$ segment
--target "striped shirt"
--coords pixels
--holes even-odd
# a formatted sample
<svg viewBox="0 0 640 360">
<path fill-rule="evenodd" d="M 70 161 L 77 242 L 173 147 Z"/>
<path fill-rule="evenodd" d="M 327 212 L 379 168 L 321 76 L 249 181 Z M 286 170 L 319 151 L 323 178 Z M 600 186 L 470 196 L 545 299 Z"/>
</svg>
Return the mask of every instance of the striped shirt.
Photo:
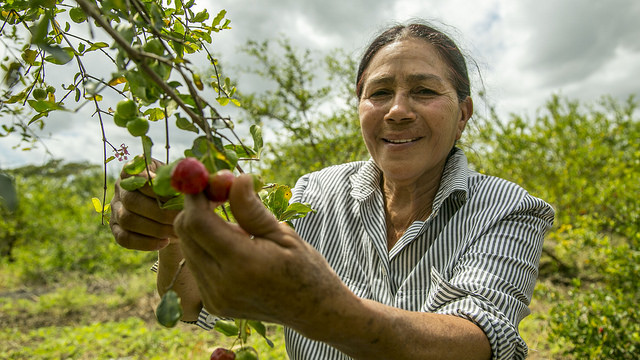
<svg viewBox="0 0 640 360">
<path fill-rule="evenodd" d="M 357 296 L 410 311 L 455 315 L 472 321 L 484 331 L 489 340 L 494 359 L 525 359 L 528 349 L 518 332 L 518 323 L 531 312 L 528 308 L 537 276 L 544 235 L 553 223 L 554 211 L 547 203 L 530 195 L 517 185 L 502 179 L 473 172 L 468 167 L 466 157 L 460 149 L 454 149 L 446 164 L 439 189 L 433 202 L 431 214 L 426 221 L 415 221 L 391 249 L 387 251 L 387 243 L 383 194 L 380 186 L 382 173 L 372 160 L 334 166 L 303 176 L 294 187 L 292 202 L 309 203 L 317 212 L 294 222 L 296 231 L 322 254 L 342 280 Z M 308 339 L 285 327 L 287 352 L 291 360 L 341 360 L 350 358 L 326 344 Z M 212 328 L 216 318 L 203 311 L 197 324 L 205 328 Z"/>
</svg>

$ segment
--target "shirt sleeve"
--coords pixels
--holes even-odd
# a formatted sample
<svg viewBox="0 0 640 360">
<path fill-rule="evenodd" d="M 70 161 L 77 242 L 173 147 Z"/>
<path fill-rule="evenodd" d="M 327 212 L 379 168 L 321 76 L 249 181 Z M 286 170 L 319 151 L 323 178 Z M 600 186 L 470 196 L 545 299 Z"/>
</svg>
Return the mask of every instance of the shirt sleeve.
<svg viewBox="0 0 640 360">
<path fill-rule="evenodd" d="M 538 268 L 544 236 L 553 223 L 554 212 L 552 208 L 542 200 L 526 195 L 510 213 L 489 227 L 475 238 L 453 267 L 450 273 L 442 274 L 431 268 L 431 285 L 423 311 L 453 315 L 465 318 L 473 322 L 484 331 L 491 345 L 493 355 L 493 359 L 525 359 L 529 349 L 517 330 L 519 322 L 530 313 L 529 306 L 538 274 Z"/>
</svg>

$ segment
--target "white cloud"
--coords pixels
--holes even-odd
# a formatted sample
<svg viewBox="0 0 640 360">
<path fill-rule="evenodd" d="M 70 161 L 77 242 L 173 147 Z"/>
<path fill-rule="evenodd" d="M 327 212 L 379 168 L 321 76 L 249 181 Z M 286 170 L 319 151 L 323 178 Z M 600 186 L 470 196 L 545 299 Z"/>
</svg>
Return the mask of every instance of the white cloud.
<svg viewBox="0 0 640 360">
<path fill-rule="evenodd" d="M 312 49 L 319 55 L 332 48 L 341 48 L 358 57 L 375 34 L 383 27 L 393 22 L 416 18 L 431 20 L 451 34 L 479 65 L 483 81 L 490 99 L 501 113 L 532 113 L 546 101 L 553 92 L 589 101 L 606 93 L 621 98 L 640 93 L 640 27 L 637 20 L 640 16 L 640 2 L 633 0 L 479 0 L 475 1 L 453 0 L 416 1 L 412 0 L 357 0 L 353 1 L 335 0 L 314 1 L 272 0 L 266 2 L 235 0 L 197 1 L 201 7 L 206 7 L 214 14 L 224 7 L 233 29 L 215 34 L 213 50 L 226 68 L 248 66 L 248 57 L 237 50 L 249 39 L 260 41 L 288 36 L 295 47 Z M 58 119 L 48 119 L 46 133 L 53 132 L 51 140 L 46 140 L 50 149 L 71 149 L 55 153 L 69 160 L 88 159 L 98 163 L 102 158 L 101 131 L 90 113 L 83 113 Z M 42 162 L 43 152 L 17 153 L 11 148 L 16 138 L 0 139 L 0 166 L 22 162 Z M 118 145 L 126 140 L 133 143 L 124 130 L 109 124 L 106 129 Z M 255 80 L 241 83 L 243 92 L 257 91 L 262 84 Z M 187 135 L 172 142 L 178 147 L 189 142 Z M 58 71 L 62 80 L 73 76 L 73 70 L 69 74 Z"/>
</svg>

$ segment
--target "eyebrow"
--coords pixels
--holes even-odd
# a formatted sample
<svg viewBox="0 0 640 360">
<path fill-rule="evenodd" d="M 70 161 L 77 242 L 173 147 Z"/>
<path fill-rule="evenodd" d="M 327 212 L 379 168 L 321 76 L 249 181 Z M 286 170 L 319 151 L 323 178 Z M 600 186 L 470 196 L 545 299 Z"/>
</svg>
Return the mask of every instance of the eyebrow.
<svg viewBox="0 0 640 360">
<path fill-rule="evenodd" d="M 444 84 L 444 80 L 440 76 L 433 74 L 418 73 L 416 74 L 411 74 L 407 76 L 407 80 L 412 83 L 426 81 L 434 81 L 440 84 Z M 395 80 L 395 76 L 385 75 L 380 76 L 365 81 L 365 85 L 373 85 L 393 83 Z"/>
</svg>

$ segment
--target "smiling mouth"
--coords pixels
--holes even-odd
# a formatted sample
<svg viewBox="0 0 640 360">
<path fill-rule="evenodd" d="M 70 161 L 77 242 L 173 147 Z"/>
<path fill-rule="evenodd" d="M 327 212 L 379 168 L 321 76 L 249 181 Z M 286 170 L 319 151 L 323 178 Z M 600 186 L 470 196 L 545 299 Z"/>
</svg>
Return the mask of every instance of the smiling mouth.
<svg viewBox="0 0 640 360">
<path fill-rule="evenodd" d="M 383 139 L 383 141 L 384 141 L 391 144 L 403 144 L 412 142 L 416 141 L 420 139 L 420 137 L 416 137 L 418 138 L 404 139 Z"/>
</svg>

